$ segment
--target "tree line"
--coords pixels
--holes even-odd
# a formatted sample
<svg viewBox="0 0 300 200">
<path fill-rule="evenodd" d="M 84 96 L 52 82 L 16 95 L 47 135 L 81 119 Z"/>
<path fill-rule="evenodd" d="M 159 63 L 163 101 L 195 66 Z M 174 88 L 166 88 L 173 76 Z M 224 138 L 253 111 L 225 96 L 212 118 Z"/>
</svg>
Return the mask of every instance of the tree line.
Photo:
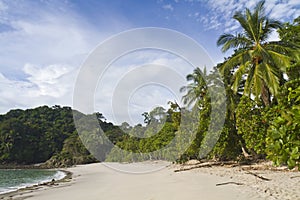
<svg viewBox="0 0 300 200">
<path fill-rule="evenodd" d="M 86 115 L 77 111 L 72 110 L 70 107 L 63 107 L 56 105 L 52 107 L 43 106 L 32 109 L 23 110 L 19 109 L 12 110 L 5 114 L 0 116 L 0 164 L 5 165 L 23 165 L 43 163 L 43 167 L 59 167 L 95 162 L 96 160 L 90 153 L 83 144 L 79 136 L 74 123 L 74 115 L 84 123 L 93 115 Z M 99 122 L 106 132 L 108 132 L 116 128 L 112 123 L 107 123 L 100 117 Z M 117 134 L 107 134 L 112 141 L 119 135 Z M 100 115 L 100 113 L 95 113 L 95 115 Z"/>
</svg>

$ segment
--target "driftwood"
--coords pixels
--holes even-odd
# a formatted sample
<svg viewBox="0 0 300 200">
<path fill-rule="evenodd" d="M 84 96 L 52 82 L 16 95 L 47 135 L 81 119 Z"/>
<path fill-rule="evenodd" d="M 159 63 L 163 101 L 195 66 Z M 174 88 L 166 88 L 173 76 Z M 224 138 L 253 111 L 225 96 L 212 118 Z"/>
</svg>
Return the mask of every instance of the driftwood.
<svg viewBox="0 0 300 200">
<path fill-rule="evenodd" d="M 218 186 L 230 184 L 241 185 L 245 185 L 243 183 L 233 182 L 227 182 L 223 183 L 219 183 L 215 185 Z"/>
<path fill-rule="evenodd" d="M 206 167 L 219 166 L 230 165 L 231 167 L 239 165 L 236 162 L 232 161 L 228 161 L 226 162 L 210 162 L 200 163 L 193 166 L 187 168 L 183 168 L 175 170 L 173 171 L 176 172 L 186 171 L 198 168 Z"/>
<path fill-rule="evenodd" d="M 245 172 L 248 174 L 250 174 L 265 181 L 271 181 L 271 179 L 263 177 L 264 176 L 261 176 L 249 171 Z"/>
<path fill-rule="evenodd" d="M 252 170 L 260 170 L 275 171 L 289 171 L 287 167 L 278 167 L 267 164 L 257 164 L 253 165 L 247 165 L 241 166 L 241 169 L 245 171 Z"/>
<path fill-rule="evenodd" d="M 293 179 L 296 178 L 300 178 L 300 176 L 293 176 L 289 178 Z"/>
</svg>

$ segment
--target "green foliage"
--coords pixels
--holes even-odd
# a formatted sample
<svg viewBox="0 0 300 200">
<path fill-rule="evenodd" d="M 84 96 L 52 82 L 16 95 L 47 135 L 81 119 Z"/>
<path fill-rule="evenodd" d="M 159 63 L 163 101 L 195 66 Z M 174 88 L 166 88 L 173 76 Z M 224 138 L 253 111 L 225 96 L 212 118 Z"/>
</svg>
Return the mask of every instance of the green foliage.
<svg viewBox="0 0 300 200">
<path fill-rule="evenodd" d="M 236 159 L 241 153 L 241 148 L 240 141 L 241 139 L 237 133 L 236 125 L 235 110 L 240 98 L 240 95 L 234 93 L 231 89 L 231 82 L 230 78 L 231 72 L 224 73 L 222 79 L 218 77 L 219 73 L 219 66 L 223 66 L 221 64 L 215 68 L 210 77 L 213 81 L 213 91 L 215 91 L 213 95 L 216 97 L 226 95 L 223 98 L 219 97 L 215 99 L 223 99 L 223 101 L 219 101 L 213 102 L 216 110 L 214 113 L 215 115 L 211 116 L 213 119 L 212 124 L 216 124 L 223 125 L 223 129 L 220 131 L 219 138 L 212 151 L 210 154 L 210 157 L 221 160 L 225 160 Z M 222 118 L 225 118 L 224 124 L 221 123 Z M 222 112 L 226 112 L 224 116 L 221 115 Z"/>
<path fill-rule="evenodd" d="M 212 158 L 222 160 L 235 159 L 240 153 L 239 138 L 236 130 L 234 118 L 234 106 L 239 97 L 233 93 L 229 94 L 230 90 L 228 87 L 229 84 L 227 80 L 223 82 L 218 72 L 218 68 L 216 68 L 209 74 L 201 72 L 199 68 L 197 68 L 192 75 L 188 75 L 187 77 L 193 77 L 192 81 L 203 80 L 199 76 L 205 76 L 205 82 L 202 81 L 201 85 L 197 84 L 196 85 L 188 84 L 195 87 L 182 87 L 188 89 L 186 94 L 183 98 L 187 100 L 188 94 L 192 94 L 193 98 L 191 100 L 196 101 L 196 106 L 199 110 L 199 125 L 196 137 L 189 147 L 178 161 L 183 162 L 189 159 L 193 159 Z M 214 107 L 214 111 L 212 114 L 212 105 Z M 231 97 L 225 99 L 225 95 Z M 190 105 L 189 100 L 185 104 Z M 223 120 L 225 117 L 225 122 L 223 126 Z M 223 127 L 223 129 L 219 130 L 218 129 Z M 189 90 L 196 90 L 193 92 Z M 212 103 L 212 96 L 214 101 Z M 225 112 L 225 115 L 221 114 Z"/>
<path fill-rule="evenodd" d="M 285 23 L 283 28 L 279 30 L 278 31 L 280 38 L 282 41 L 283 42 L 287 42 L 293 44 L 295 49 L 299 48 L 300 40 L 300 16 L 295 19 L 294 20 L 292 24 L 290 23 Z"/>
<path fill-rule="evenodd" d="M 265 108 L 261 107 L 257 107 L 255 102 L 249 98 L 245 96 L 243 96 L 240 101 L 240 102 L 237 107 L 236 114 L 236 124 L 238 132 L 242 137 L 246 145 L 247 150 L 251 152 L 252 154 L 257 155 L 264 155 L 265 149 L 265 142 L 266 132 L 268 125 L 267 121 L 264 120 L 262 114 Z"/>
<path fill-rule="evenodd" d="M 208 79 L 206 69 L 205 67 L 203 73 L 200 68 L 196 68 L 193 72 L 192 74 L 188 74 L 186 77 L 187 81 L 191 81 L 191 83 L 186 86 L 184 86 L 180 88 L 180 92 L 186 92 L 186 93 L 183 97 L 183 102 L 188 106 L 190 106 L 194 104 L 195 103 L 199 103 L 199 102 L 204 100 L 205 96 L 207 96 L 208 89 L 207 84 Z"/>
<path fill-rule="evenodd" d="M 159 151 L 169 144 L 173 140 L 175 136 L 175 132 L 177 131 L 176 122 L 171 120 L 173 117 L 168 115 L 172 114 L 177 115 L 177 112 L 171 111 L 166 112 L 162 107 L 157 107 L 152 110 L 149 115 L 150 120 L 145 122 L 147 122 L 145 127 L 139 124 L 130 129 L 129 133 L 123 135 L 113 148 L 107 157 L 106 161 L 119 161 L 126 162 L 141 161 L 151 159 L 159 159 L 170 160 L 174 161 L 174 155 L 171 154 L 171 152 L 166 152 L 161 153 Z M 170 120 L 166 121 L 167 117 Z M 145 116 L 145 113 L 142 114 Z"/>
<path fill-rule="evenodd" d="M 286 104 L 280 104 L 277 109 L 280 113 L 278 117 L 275 118 L 268 130 L 268 134 L 266 139 L 267 147 L 267 151 L 268 158 L 272 160 L 276 165 L 287 164 L 289 168 L 294 168 L 296 165 L 300 171 L 300 168 L 300 130 L 300 81 L 291 81 L 287 82 L 283 88 L 283 93 L 287 93 L 287 95 L 283 96 L 282 95 L 278 102 L 286 102 Z"/>
<path fill-rule="evenodd" d="M 231 107 L 228 113 L 232 113 L 230 118 L 235 124 L 239 138 L 239 144 L 256 157 L 266 156 L 270 159 L 277 165 L 286 164 L 291 168 L 299 165 L 300 152 L 299 154 L 300 138 L 299 134 L 300 110 L 299 102 L 300 100 L 300 33 L 300 16 L 291 23 L 280 24 L 280 22 L 270 19 L 264 14 L 264 1 L 260 1 L 251 12 L 248 8 L 244 13 L 236 12 L 233 18 L 238 21 L 244 31 L 237 34 L 222 34 L 218 40 L 217 44 L 222 46 L 223 52 L 233 48 L 236 52 L 219 66 L 225 82 L 226 89 L 228 100 L 232 99 L 230 90 L 238 94 L 243 90 L 243 96 L 238 103 L 226 103 Z M 275 28 L 279 33 L 281 41 L 271 42 L 267 40 L 268 36 Z M 285 72 L 289 79 L 284 78 Z M 250 97 L 255 97 L 255 101 L 251 100 Z M 225 123 L 225 127 L 229 124 Z"/>
<path fill-rule="evenodd" d="M 295 55 L 300 55 L 295 52 L 294 44 L 287 40 L 284 42 L 269 41 L 267 40 L 273 30 L 280 29 L 284 26 L 278 21 L 268 18 L 264 12 L 264 1 L 260 1 L 256 6 L 253 11 L 246 9 L 245 12 L 236 12 L 233 17 L 240 25 L 243 31 L 237 34 L 224 34 L 219 37 L 217 44 L 222 47 L 222 51 L 226 51 L 233 48 L 235 51 L 234 55 L 227 59 L 226 61 L 220 69 L 223 75 L 225 71 L 234 71 L 234 72 L 231 78 L 233 80 L 232 87 L 233 91 L 236 93 L 241 86 L 241 83 L 243 87 L 244 95 L 249 96 L 254 95 L 256 101 L 262 100 L 265 106 L 269 106 L 271 100 L 270 95 L 277 96 L 280 85 L 284 79 L 283 76 L 286 67 L 288 66 Z"/>
<path fill-rule="evenodd" d="M 236 13 L 234 17 L 241 25 L 244 30 L 243 34 L 235 36 L 228 34 L 220 37 L 218 44 L 223 45 L 223 49 L 235 48 L 235 54 L 219 65 L 208 75 L 205 68 L 203 72 L 197 67 L 192 74 L 187 75 L 188 85 L 181 88 L 181 92 L 185 92 L 182 99 L 188 108 L 181 108 L 177 103 L 170 102 L 170 107 L 167 111 L 160 106 L 149 112 L 143 113 L 145 126 L 139 124 L 132 127 L 125 122 L 119 127 L 110 128 L 103 130 L 115 147 L 106 147 L 107 151 L 101 156 L 107 157 L 106 161 L 139 161 L 151 159 L 164 159 L 181 162 L 191 159 L 211 158 L 220 160 L 237 159 L 242 153 L 242 148 L 246 149 L 254 158 L 262 158 L 266 156 L 278 164 L 287 164 L 291 167 L 299 164 L 299 136 L 298 131 L 299 113 L 300 89 L 292 85 L 299 80 L 299 60 L 297 56 L 298 28 L 299 20 L 292 24 L 284 24 L 285 29 L 280 29 L 281 42 L 266 42 L 271 30 L 282 27 L 280 23 L 264 16 L 263 9 L 264 2 L 259 2 L 253 12 L 247 9 L 245 13 Z M 194 137 L 187 137 L 189 131 L 192 126 L 198 126 Z M 281 86 L 286 81 L 283 77 L 286 68 L 289 79 L 285 90 Z M 170 150 L 162 150 L 174 139 L 177 144 Z M 188 114 L 185 120 L 190 120 L 188 124 L 182 123 L 182 114 L 185 110 Z M 222 122 L 223 116 L 225 120 L 223 128 L 219 132 L 217 128 Z M 98 146 L 105 147 L 106 142 L 91 145 L 96 147 Z M 217 75 L 220 69 L 223 81 Z M 256 101 L 250 99 L 251 94 L 255 97 Z M 183 144 L 190 144 L 185 150 Z M 226 94 L 226 102 L 221 101 Z M 176 155 L 179 151 L 184 155 Z M 224 109 L 226 114 L 221 116 Z M 281 111 L 288 109 L 288 113 Z M 94 131 L 90 130 L 89 134 Z"/>
<path fill-rule="evenodd" d="M 42 106 L 35 109 L 21 110 L 13 110 L 2 116 L 2 119 L 0 123 L 0 153 L 1 157 L 0 162 L 11 163 L 27 164 L 43 162 L 48 159 L 54 154 L 59 152 L 63 146 L 63 141 L 70 136 L 71 133 L 75 131 L 75 127 L 74 127 L 71 109 L 67 107 L 59 108 L 61 107 L 56 107 L 50 108 L 46 106 Z"/>
<path fill-rule="evenodd" d="M 19 109 L 10 111 L 6 114 L 0 116 L 0 164 L 27 164 L 42 163 L 48 160 L 45 165 L 47 167 L 53 167 L 69 166 L 75 164 L 86 163 L 96 161 L 87 150 L 78 135 L 73 120 L 73 113 L 79 122 L 79 129 L 91 128 L 81 138 L 85 138 L 85 144 L 90 145 L 92 151 L 104 153 L 101 158 L 105 157 L 107 153 L 111 148 L 107 143 L 103 144 L 95 143 L 95 141 L 99 141 L 98 134 L 99 130 L 99 126 L 95 127 L 91 127 L 88 120 L 97 116 L 101 126 L 107 133 L 108 137 L 113 141 L 119 141 L 120 135 L 112 131 L 117 128 L 112 124 L 101 121 L 102 118 L 100 112 L 93 115 L 85 115 L 76 111 L 72 111 L 71 107 L 66 107 L 54 106 L 51 108 L 47 106 L 42 106 L 34 109 L 21 110 Z"/>
<path fill-rule="evenodd" d="M 299 133 L 300 125 L 300 72 L 299 50 L 300 44 L 300 17 L 295 19 L 293 24 L 287 23 L 285 24 L 285 28 L 279 31 L 280 37 L 282 40 L 282 42 L 289 42 L 293 44 L 296 52 L 298 52 L 297 56 L 294 56 L 290 66 L 287 67 L 287 74 L 289 78 L 289 81 L 285 83 L 281 89 L 281 93 L 278 99 L 278 104 L 275 108 L 279 114 L 273 121 L 270 126 L 268 130 L 268 134 L 266 139 L 267 149 L 266 151 L 269 159 L 270 159 L 277 165 L 285 164 L 292 168 L 297 166 L 300 171 L 300 153 L 299 149 L 300 145 L 300 131 Z"/>
<path fill-rule="evenodd" d="M 240 137 L 237 134 L 236 128 L 235 126 L 235 122 L 227 119 L 222 130 L 219 138 L 210 155 L 211 158 L 219 160 L 236 160 L 241 153 Z"/>
<path fill-rule="evenodd" d="M 78 164 L 85 164 L 89 163 L 96 162 L 96 160 L 87 150 L 76 133 L 72 135 L 65 140 L 64 143 L 62 151 L 60 153 L 53 156 L 45 163 L 45 166 L 50 167 L 67 167 Z"/>
<path fill-rule="evenodd" d="M 203 105 L 202 109 L 197 112 L 200 112 L 199 119 L 198 130 L 195 136 L 195 138 L 191 143 L 191 144 L 181 157 L 178 160 L 178 162 L 184 162 L 191 159 L 199 159 L 203 158 L 202 154 L 208 154 L 207 149 L 206 151 L 207 148 L 203 147 L 206 145 L 202 145 L 203 139 L 208 130 L 209 125 L 211 120 L 210 117 L 210 113 L 211 109 L 210 104 L 202 102 L 202 106 Z M 180 131 L 184 132 L 184 129 Z"/>
</svg>

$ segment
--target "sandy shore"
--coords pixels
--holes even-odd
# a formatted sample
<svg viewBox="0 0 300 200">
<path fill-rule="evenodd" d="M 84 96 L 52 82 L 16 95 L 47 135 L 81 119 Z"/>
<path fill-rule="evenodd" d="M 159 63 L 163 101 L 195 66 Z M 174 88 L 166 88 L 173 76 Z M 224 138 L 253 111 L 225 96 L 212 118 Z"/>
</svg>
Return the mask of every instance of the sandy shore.
<svg viewBox="0 0 300 200">
<path fill-rule="evenodd" d="M 163 162 L 151 162 L 149 163 L 141 163 L 125 164 L 113 163 L 82 165 L 67 169 L 73 173 L 73 177 L 70 181 L 51 186 L 45 186 L 37 188 L 33 190 L 20 191 L 0 198 L 1 199 L 51 200 L 55 199 L 60 200 L 118 200 L 122 199 L 127 200 L 169 200 L 190 199 L 221 200 L 266 199 L 300 199 L 300 172 L 289 172 L 257 171 L 256 169 L 254 173 L 269 179 L 269 181 L 263 180 L 253 175 L 248 173 L 250 170 L 245 171 L 238 167 L 231 168 L 219 167 L 204 168 L 174 173 L 174 169 L 179 167 Z"/>
</svg>

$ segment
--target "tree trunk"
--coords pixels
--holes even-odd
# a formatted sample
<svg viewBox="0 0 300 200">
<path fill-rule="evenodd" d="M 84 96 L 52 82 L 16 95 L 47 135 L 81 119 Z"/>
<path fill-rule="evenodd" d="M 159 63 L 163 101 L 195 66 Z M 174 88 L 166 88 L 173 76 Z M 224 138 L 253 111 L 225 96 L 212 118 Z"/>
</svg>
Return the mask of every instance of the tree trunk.
<svg viewBox="0 0 300 200">
<path fill-rule="evenodd" d="M 262 87 L 261 97 L 264 104 L 265 107 L 266 105 L 266 107 L 270 105 L 270 93 L 265 83 L 263 83 L 263 89 Z"/>
</svg>

